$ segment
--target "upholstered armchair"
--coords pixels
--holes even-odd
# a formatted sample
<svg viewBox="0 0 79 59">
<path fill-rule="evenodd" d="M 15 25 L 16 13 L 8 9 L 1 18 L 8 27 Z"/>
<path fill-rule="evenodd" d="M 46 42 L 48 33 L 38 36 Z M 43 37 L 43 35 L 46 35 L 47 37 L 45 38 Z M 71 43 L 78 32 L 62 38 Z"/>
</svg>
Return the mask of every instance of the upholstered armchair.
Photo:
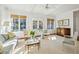
<svg viewBox="0 0 79 59">
<path fill-rule="evenodd" d="M 65 38 L 63 42 L 63 44 L 71 45 L 75 47 L 77 46 L 77 42 L 78 32 L 75 32 L 73 38 Z"/>
</svg>

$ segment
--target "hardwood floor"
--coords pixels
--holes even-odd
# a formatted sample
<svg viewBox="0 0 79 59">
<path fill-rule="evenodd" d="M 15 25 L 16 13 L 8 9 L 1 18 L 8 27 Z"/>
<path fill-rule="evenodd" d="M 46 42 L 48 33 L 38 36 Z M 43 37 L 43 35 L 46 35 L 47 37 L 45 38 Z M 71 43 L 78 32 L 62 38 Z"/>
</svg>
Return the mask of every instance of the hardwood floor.
<svg viewBox="0 0 79 59">
<path fill-rule="evenodd" d="M 79 41 L 78 44 L 77 48 L 72 47 L 68 45 L 64 45 L 62 42 L 64 39 L 65 38 L 60 36 L 54 35 L 50 35 L 52 36 L 45 37 L 45 39 L 41 39 L 40 43 L 40 47 L 38 52 L 38 47 L 36 46 L 31 46 L 29 52 L 29 54 L 76 54 L 74 53 L 78 54 L 79 52 L 79 46 L 78 48 L 79 44 Z M 16 49 L 18 49 L 20 46 L 21 50 L 18 50 L 20 51 L 16 54 L 22 53 L 27 54 L 28 50 L 26 46 L 26 50 L 24 52 L 24 46 L 23 48 L 24 44 L 23 45 L 24 41 L 20 41 L 20 43 L 18 44 Z M 22 44 L 21 45 L 21 43 L 22 43 Z M 21 47 L 22 47 L 22 48 L 21 49 Z"/>
</svg>

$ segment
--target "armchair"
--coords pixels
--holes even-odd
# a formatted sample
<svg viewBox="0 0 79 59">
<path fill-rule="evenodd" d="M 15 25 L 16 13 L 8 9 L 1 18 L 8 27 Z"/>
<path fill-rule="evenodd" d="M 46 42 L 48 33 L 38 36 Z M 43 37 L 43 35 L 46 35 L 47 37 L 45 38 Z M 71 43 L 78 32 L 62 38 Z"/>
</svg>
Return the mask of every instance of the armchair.
<svg viewBox="0 0 79 59">
<path fill-rule="evenodd" d="M 76 47 L 77 46 L 77 42 L 78 32 L 75 32 L 73 38 L 65 38 L 65 41 L 64 39 L 63 44 L 66 44 L 71 45 Z"/>
</svg>

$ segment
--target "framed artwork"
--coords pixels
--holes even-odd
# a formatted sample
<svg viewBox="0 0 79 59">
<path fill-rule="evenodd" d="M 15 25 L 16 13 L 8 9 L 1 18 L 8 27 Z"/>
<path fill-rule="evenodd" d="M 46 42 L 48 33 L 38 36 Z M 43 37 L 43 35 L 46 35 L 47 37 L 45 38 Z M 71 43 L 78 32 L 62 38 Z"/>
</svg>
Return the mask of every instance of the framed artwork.
<svg viewBox="0 0 79 59">
<path fill-rule="evenodd" d="M 58 20 L 58 26 L 62 26 L 63 24 L 63 20 Z"/>
<path fill-rule="evenodd" d="M 69 19 L 64 19 L 63 25 L 65 26 L 69 26 Z"/>
</svg>

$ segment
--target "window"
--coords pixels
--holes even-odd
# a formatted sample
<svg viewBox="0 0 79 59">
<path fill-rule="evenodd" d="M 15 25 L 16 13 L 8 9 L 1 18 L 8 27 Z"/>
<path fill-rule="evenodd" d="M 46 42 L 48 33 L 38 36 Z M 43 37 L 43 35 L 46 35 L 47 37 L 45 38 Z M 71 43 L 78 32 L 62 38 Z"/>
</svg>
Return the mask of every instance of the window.
<svg viewBox="0 0 79 59">
<path fill-rule="evenodd" d="M 51 29 L 51 24 L 50 20 L 47 20 L 47 29 Z"/>
<path fill-rule="evenodd" d="M 38 21 L 34 20 L 33 23 L 33 29 L 43 29 L 43 22 L 42 21 Z"/>
<path fill-rule="evenodd" d="M 43 22 L 41 21 L 39 21 L 39 29 L 43 29 Z"/>
<path fill-rule="evenodd" d="M 13 27 L 12 25 L 13 31 L 23 30 L 26 29 L 26 16 L 13 15 L 12 14 L 13 23 Z"/>
<path fill-rule="evenodd" d="M 52 19 L 47 19 L 47 29 L 53 29 L 54 27 L 54 20 Z"/>
<path fill-rule="evenodd" d="M 37 21 L 33 21 L 33 29 L 37 29 Z"/>
<path fill-rule="evenodd" d="M 17 19 L 13 19 L 13 30 L 16 30 L 16 32 L 19 28 L 19 20 Z"/>
<path fill-rule="evenodd" d="M 54 20 L 51 20 L 51 29 L 55 28 L 54 27 Z"/>
<path fill-rule="evenodd" d="M 22 30 L 26 29 L 26 19 L 20 19 L 20 30 Z"/>
</svg>

